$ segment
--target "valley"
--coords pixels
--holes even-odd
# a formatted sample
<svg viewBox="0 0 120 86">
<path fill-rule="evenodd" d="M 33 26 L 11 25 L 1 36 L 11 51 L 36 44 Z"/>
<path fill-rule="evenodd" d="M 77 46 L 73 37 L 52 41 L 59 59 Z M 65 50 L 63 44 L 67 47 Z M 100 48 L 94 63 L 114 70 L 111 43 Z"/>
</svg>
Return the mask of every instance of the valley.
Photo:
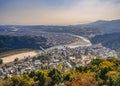
<svg viewBox="0 0 120 86">
<path fill-rule="evenodd" d="M 62 71 L 68 71 L 72 69 L 72 68 L 81 67 L 85 67 L 83 66 L 88 65 L 95 59 L 108 59 L 110 58 L 119 59 L 119 46 L 120 42 L 119 40 L 120 36 L 119 29 L 116 31 L 112 31 L 112 29 L 107 30 L 102 32 L 100 28 L 96 28 L 96 25 L 98 25 L 102 22 L 105 23 L 102 21 L 98 21 L 100 22 L 97 22 L 85 25 L 57 26 L 21 26 L 15 25 L 5 26 L 7 25 L 0 26 L 0 58 L 2 62 L 0 65 L 0 79 L 4 79 L 7 75 L 7 77 L 12 77 L 16 75 L 22 75 L 26 73 L 30 73 L 33 71 L 46 70 L 57 69 Z M 16 53 L 12 53 L 12 51 L 16 51 Z"/>
<path fill-rule="evenodd" d="M 120 86 L 120 0 L 0 0 L 0 86 Z"/>
</svg>

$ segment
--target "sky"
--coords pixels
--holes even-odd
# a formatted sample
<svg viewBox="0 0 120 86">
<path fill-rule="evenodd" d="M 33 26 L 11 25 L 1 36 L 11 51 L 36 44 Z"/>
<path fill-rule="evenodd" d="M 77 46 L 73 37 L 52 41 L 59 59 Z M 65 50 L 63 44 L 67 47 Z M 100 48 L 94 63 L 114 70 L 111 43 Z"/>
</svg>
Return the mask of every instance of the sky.
<svg viewBox="0 0 120 86">
<path fill-rule="evenodd" d="M 0 0 L 0 24 L 6 24 L 29 25 L 66 25 L 75 24 L 88 23 L 93 21 L 102 20 L 111 20 L 120 19 L 120 0 Z"/>
</svg>

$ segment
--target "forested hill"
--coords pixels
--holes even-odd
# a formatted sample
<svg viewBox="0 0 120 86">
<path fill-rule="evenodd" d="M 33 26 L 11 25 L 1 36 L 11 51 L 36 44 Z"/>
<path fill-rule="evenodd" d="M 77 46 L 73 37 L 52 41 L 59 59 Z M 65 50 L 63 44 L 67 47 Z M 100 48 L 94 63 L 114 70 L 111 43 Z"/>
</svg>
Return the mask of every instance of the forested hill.
<svg viewBox="0 0 120 86">
<path fill-rule="evenodd" d="M 42 37 L 39 37 L 35 36 L 37 37 L 33 36 L 7 36 L 9 35 L 6 36 L 0 35 L 0 52 L 11 50 L 18 49 L 25 49 L 23 48 L 28 49 L 39 49 L 40 45 L 41 46 L 44 48 L 50 47 L 47 45 L 47 43 L 46 39 Z"/>
<path fill-rule="evenodd" d="M 98 35 L 91 39 L 91 42 L 94 44 L 100 43 L 104 46 L 115 50 L 120 51 L 120 33 L 114 33 L 110 34 Z"/>
</svg>

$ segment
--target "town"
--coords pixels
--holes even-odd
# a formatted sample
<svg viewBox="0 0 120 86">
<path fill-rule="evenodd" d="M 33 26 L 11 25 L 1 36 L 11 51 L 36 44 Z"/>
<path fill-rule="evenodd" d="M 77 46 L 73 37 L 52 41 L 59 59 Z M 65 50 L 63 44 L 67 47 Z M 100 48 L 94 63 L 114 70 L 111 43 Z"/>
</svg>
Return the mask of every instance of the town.
<svg viewBox="0 0 120 86">
<path fill-rule="evenodd" d="M 38 55 L 31 58 L 30 56 L 26 57 L 22 60 L 20 60 L 16 58 L 14 61 L 14 62 L 9 63 L 0 65 L 0 78 L 10 77 L 14 75 L 20 75 L 25 73 L 29 73 L 33 71 L 37 71 L 37 70 L 41 69 L 43 70 L 56 68 L 63 71 L 66 71 L 73 67 L 84 66 L 84 65 L 89 63 L 94 59 L 98 58 L 102 58 L 117 57 L 117 55 L 116 51 L 110 49 L 102 46 L 101 44 L 96 44 L 98 45 L 94 45 L 83 47 L 71 48 L 64 46 L 61 48 L 55 47 L 43 50 L 37 50 Z"/>
</svg>

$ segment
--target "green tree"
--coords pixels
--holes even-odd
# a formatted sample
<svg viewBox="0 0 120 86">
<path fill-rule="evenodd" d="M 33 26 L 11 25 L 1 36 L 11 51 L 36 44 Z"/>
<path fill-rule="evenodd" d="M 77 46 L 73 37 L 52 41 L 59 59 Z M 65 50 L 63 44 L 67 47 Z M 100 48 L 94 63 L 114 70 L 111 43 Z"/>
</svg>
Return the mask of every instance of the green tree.
<svg viewBox="0 0 120 86">
<path fill-rule="evenodd" d="M 33 78 L 35 75 L 35 71 L 31 71 L 29 74 L 29 77 Z"/>
<path fill-rule="evenodd" d="M 42 86 L 44 85 L 46 79 L 44 73 L 43 74 L 41 71 L 37 72 L 36 77 L 36 79 L 34 80 L 39 81 L 39 85 Z"/>
<path fill-rule="evenodd" d="M 0 64 L 3 64 L 3 61 L 4 60 L 0 59 Z"/>
<path fill-rule="evenodd" d="M 120 74 L 119 74 L 115 83 L 115 86 L 120 86 Z"/>
<path fill-rule="evenodd" d="M 105 60 L 102 59 L 93 59 L 91 62 L 92 65 L 98 65 Z"/>
<path fill-rule="evenodd" d="M 48 74 L 49 78 L 50 76 L 52 80 L 51 84 L 52 86 L 61 82 L 63 77 L 62 78 L 62 73 L 58 70 L 56 69 L 51 70 Z"/>
<path fill-rule="evenodd" d="M 22 86 L 22 82 L 21 84 L 22 81 L 22 78 L 19 76 L 13 76 L 12 79 L 12 86 Z"/>
<path fill-rule="evenodd" d="M 84 71 L 83 70 L 83 66 L 78 66 L 80 67 L 76 67 L 76 70 L 80 72 Z"/>
<path fill-rule="evenodd" d="M 107 77 L 106 75 L 109 69 L 106 67 L 104 69 L 103 67 L 100 71 L 100 76 L 99 76 L 103 81 L 104 79 L 104 83 L 106 83 Z"/>
</svg>

